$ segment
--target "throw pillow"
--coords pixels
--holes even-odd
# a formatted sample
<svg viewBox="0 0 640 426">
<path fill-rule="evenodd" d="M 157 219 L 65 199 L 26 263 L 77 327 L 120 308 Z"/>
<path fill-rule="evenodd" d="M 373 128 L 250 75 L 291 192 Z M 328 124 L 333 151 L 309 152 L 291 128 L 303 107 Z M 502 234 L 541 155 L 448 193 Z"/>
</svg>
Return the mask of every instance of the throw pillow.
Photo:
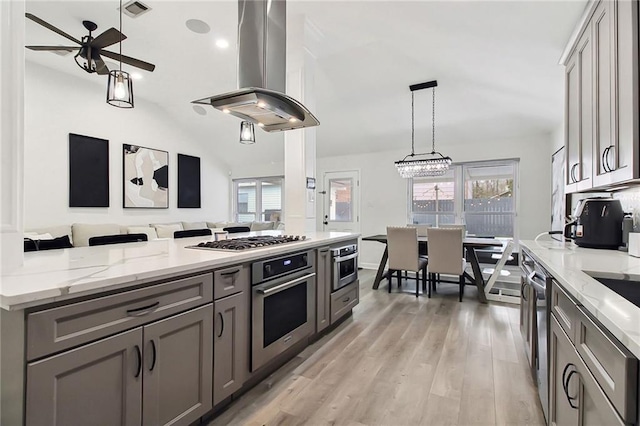
<svg viewBox="0 0 640 426">
<path fill-rule="evenodd" d="M 179 223 L 175 224 L 166 224 L 168 225 L 156 224 L 155 229 L 157 233 L 158 238 L 173 238 L 175 231 L 179 231 L 183 230 L 182 224 Z"/>
<path fill-rule="evenodd" d="M 207 223 L 203 221 L 204 222 L 182 222 L 183 230 L 197 230 L 204 229 L 208 228 Z"/>
<path fill-rule="evenodd" d="M 153 240 L 158 238 L 158 236 L 155 228 L 150 227 L 138 226 L 129 226 L 131 227 L 127 227 L 127 234 L 146 234 L 148 239 L 149 240 Z"/>
</svg>

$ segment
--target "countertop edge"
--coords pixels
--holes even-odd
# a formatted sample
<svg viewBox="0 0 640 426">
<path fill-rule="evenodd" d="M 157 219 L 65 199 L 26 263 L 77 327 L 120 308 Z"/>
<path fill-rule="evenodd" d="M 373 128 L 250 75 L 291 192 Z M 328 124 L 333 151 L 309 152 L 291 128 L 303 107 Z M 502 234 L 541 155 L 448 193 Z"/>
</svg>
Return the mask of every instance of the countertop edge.
<svg viewBox="0 0 640 426">
<path fill-rule="evenodd" d="M 244 252 L 224 252 L 228 257 L 214 259 L 182 265 L 170 266 L 163 268 L 140 273 L 124 274 L 117 277 L 112 277 L 74 284 L 64 287 L 50 288 L 8 296 L 0 293 L 0 308 L 9 311 L 17 311 L 57 302 L 67 301 L 87 296 L 98 295 L 112 291 L 124 289 L 158 281 L 162 281 L 184 275 L 196 275 L 200 273 L 208 272 L 236 264 L 250 262 L 256 259 L 275 256 L 295 251 L 306 250 L 351 240 L 357 239 L 361 236 L 358 232 L 349 234 L 319 239 L 311 239 L 300 243 L 296 243 L 295 247 L 288 245 L 281 245 L 252 250 Z M 186 245 L 189 239 L 184 239 Z"/>
<path fill-rule="evenodd" d="M 587 282 L 589 287 L 596 288 L 609 300 L 613 301 L 612 305 L 617 306 L 614 310 L 622 312 L 632 312 L 638 319 L 637 326 L 639 330 L 631 331 L 624 329 L 613 317 L 612 312 L 608 313 L 595 303 L 602 303 L 602 300 L 595 300 L 584 294 L 577 284 L 569 281 L 566 277 L 568 268 L 562 268 L 549 262 L 540 255 L 539 250 L 562 250 L 561 245 L 551 248 L 542 246 L 533 241 L 520 241 L 520 246 L 526 249 L 529 254 L 544 267 L 563 288 L 583 306 L 588 313 L 595 318 L 634 355 L 640 359 L 640 309 L 587 274 L 581 271 L 571 270 L 569 274 L 579 274 L 579 279 Z M 582 249 L 572 246 L 563 248 L 573 255 L 580 255 L 580 250 L 596 250 L 594 249 Z M 615 255 L 628 256 L 621 252 Z M 623 313 L 619 315 L 626 316 Z"/>
</svg>

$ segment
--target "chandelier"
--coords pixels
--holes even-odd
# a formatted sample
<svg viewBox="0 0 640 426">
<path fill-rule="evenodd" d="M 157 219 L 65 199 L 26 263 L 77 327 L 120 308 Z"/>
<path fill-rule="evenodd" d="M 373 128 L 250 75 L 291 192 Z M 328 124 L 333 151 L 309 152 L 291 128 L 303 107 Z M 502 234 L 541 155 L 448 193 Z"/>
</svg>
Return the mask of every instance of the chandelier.
<svg viewBox="0 0 640 426">
<path fill-rule="evenodd" d="M 435 151 L 435 88 L 437 85 L 437 80 L 427 82 L 410 86 L 411 94 L 411 109 L 412 113 L 411 128 L 412 132 L 411 137 L 411 154 L 407 155 L 401 160 L 394 163 L 401 177 L 406 178 L 433 176 L 440 176 L 445 174 L 449 169 L 452 162 L 451 158 L 443 155 L 439 152 Z M 414 92 L 427 88 L 432 88 L 432 151 L 428 153 L 415 154 L 414 149 L 415 134 L 414 113 Z"/>
</svg>

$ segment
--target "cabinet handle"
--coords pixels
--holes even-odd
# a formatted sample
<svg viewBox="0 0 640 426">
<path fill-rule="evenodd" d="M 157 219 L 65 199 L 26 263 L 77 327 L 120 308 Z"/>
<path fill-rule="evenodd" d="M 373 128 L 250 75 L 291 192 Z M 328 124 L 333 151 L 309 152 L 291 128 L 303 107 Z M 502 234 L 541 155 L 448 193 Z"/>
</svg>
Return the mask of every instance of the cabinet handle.
<svg viewBox="0 0 640 426">
<path fill-rule="evenodd" d="M 350 301 L 350 297 L 347 297 L 341 301 L 344 303 L 346 303 Z"/>
<path fill-rule="evenodd" d="M 523 281 L 521 285 L 521 293 L 523 301 L 527 302 L 528 300 L 526 296 L 525 288 L 527 284 Z"/>
<path fill-rule="evenodd" d="M 138 366 L 137 371 L 134 377 L 137 378 L 140 376 L 142 368 L 142 356 L 140 348 L 138 345 L 135 345 L 135 348 L 138 362 Z"/>
<path fill-rule="evenodd" d="M 154 367 L 155 367 L 157 358 L 157 354 L 155 342 L 152 338 L 151 340 L 152 348 L 152 363 L 150 368 L 149 371 L 153 371 Z"/>
<path fill-rule="evenodd" d="M 602 158 L 602 166 L 606 174 L 607 173 L 612 171 L 609 166 L 608 163 L 608 153 L 611 146 L 609 146 L 603 151 Z"/>
<path fill-rule="evenodd" d="M 222 314 L 222 313 L 219 312 L 218 314 L 220 318 L 221 322 L 221 327 L 220 334 L 216 337 L 220 338 L 223 334 L 224 330 L 224 318 Z"/>
<path fill-rule="evenodd" d="M 239 269 L 235 269 L 235 270 L 227 272 L 222 273 L 219 275 L 224 276 L 231 276 L 236 274 L 241 270 Z"/>
<path fill-rule="evenodd" d="M 143 316 L 152 313 L 160 304 L 159 300 L 151 305 L 145 306 L 138 308 L 133 309 L 129 309 L 126 311 L 128 316 Z"/>
<path fill-rule="evenodd" d="M 577 178 L 575 176 L 575 169 L 579 164 L 578 162 L 571 167 L 570 172 L 571 181 L 572 183 L 576 183 L 577 182 Z"/>
<path fill-rule="evenodd" d="M 577 400 L 578 397 L 571 397 L 569 394 L 569 385 L 571 378 L 573 374 L 577 373 L 577 370 L 573 370 L 567 375 L 566 382 L 565 393 L 570 406 L 574 409 L 578 410 L 578 404 L 574 405 L 572 401 Z"/>
</svg>

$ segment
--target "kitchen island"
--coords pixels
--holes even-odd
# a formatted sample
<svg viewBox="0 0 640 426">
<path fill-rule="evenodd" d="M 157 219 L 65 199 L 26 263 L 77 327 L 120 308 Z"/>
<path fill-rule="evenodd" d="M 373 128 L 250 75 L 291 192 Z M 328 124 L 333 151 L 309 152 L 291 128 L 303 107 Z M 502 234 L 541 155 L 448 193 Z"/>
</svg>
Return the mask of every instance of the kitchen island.
<svg viewBox="0 0 640 426">
<path fill-rule="evenodd" d="M 226 405 L 234 395 L 277 367 L 282 360 L 305 347 L 310 339 L 349 313 L 358 301 L 357 280 L 338 291 L 331 292 L 331 261 L 330 248 L 357 242 L 357 233 L 306 233 L 306 240 L 240 251 L 223 251 L 189 248 L 212 237 L 199 237 L 26 253 L 23 266 L 12 271 L 3 271 L 0 301 L 2 320 L 2 425 L 81 424 L 99 418 L 102 424 L 190 424 L 216 407 Z M 306 302 L 296 317 L 284 318 L 292 323 L 291 332 L 277 327 L 264 332 L 281 332 L 284 348 L 263 363 L 260 369 L 250 367 L 251 351 L 256 342 L 255 325 L 256 292 L 264 299 L 279 293 L 274 284 L 285 278 L 283 272 L 255 288 L 256 265 L 271 259 L 275 265 L 290 265 L 291 259 L 303 265 L 284 287 L 291 288 L 291 294 Z M 265 344 L 280 345 L 277 335 L 265 336 Z M 279 231 L 262 231 L 250 235 L 278 235 Z M 296 331 L 304 333 L 291 340 Z"/>
</svg>

